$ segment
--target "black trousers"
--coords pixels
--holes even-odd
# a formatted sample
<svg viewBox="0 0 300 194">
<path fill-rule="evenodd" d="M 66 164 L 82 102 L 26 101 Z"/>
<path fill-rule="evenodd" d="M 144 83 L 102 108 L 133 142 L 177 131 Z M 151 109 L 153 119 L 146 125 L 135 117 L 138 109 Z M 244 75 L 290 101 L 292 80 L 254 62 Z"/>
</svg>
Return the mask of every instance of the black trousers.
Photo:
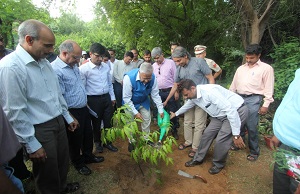
<svg viewBox="0 0 300 194">
<path fill-rule="evenodd" d="M 96 143 L 100 143 L 101 145 L 101 123 L 102 119 L 104 123 L 104 128 L 111 128 L 112 126 L 112 118 L 114 109 L 112 105 L 111 99 L 109 93 L 106 94 L 100 95 L 98 95 L 88 96 L 88 104 L 92 110 L 96 112 L 98 116 L 98 118 L 91 116 L 94 136 L 94 142 Z"/>
<path fill-rule="evenodd" d="M 74 132 L 72 132 L 67 129 L 67 134 L 69 142 L 69 148 L 70 156 L 71 160 L 75 167 L 80 167 L 84 162 L 84 158 L 92 156 L 93 144 L 93 133 L 89 111 L 87 107 L 82 107 L 84 108 L 73 108 L 69 109 L 69 111 L 78 121 L 80 125 L 79 129 L 78 127 Z M 80 152 L 81 150 L 82 154 L 81 156 Z"/>
</svg>

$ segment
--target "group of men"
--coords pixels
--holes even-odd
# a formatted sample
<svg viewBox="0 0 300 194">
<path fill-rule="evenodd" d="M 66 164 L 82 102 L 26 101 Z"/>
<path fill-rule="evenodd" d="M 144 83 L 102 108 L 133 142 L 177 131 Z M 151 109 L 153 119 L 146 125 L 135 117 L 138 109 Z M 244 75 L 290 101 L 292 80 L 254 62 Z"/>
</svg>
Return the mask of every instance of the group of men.
<svg viewBox="0 0 300 194">
<path fill-rule="evenodd" d="M 105 147 L 114 153 L 119 150 L 109 142 L 104 145 L 101 141 L 101 128 L 112 128 L 111 120 L 115 108 L 128 103 L 133 117 L 143 120 L 141 127 L 145 133 L 149 133 L 151 120 L 149 95 L 157 108 L 160 117 L 164 117 L 163 108 L 165 107 L 171 114 L 172 127 L 171 131 L 174 138 L 179 139 L 177 131 L 178 121 L 177 116 L 184 113 L 184 142 L 179 145 L 178 149 L 183 150 L 191 146 L 188 156 L 194 159 L 185 163 L 186 168 L 202 164 L 212 142 L 216 139 L 214 147 L 213 165 L 208 172 L 212 174 L 217 174 L 224 168 L 229 150 L 237 150 L 245 147 L 245 135 L 247 130 L 250 153 L 246 159 L 250 161 L 256 161 L 260 153 L 258 142 L 258 136 L 257 127 L 259 116 L 267 113 L 269 105 L 273 101 L 274 75 L 273 68 L 269 65 L 260 61 L 262 49 L 258 44 L 249 45 L 246 49 L 246 63 L 238 68 L 229 90 L 215 84 L 215 80 L 222 72 L 221 68 L 212 60 L 206 58 L 206 47 L 202 45 L 195 46 L 195 57 L 191 57 L 190 53 L 183 47 L 176 45 L 171 45 L 172 56 L 166 59 L 161 48 L 157 47 L 144 51 L 144 60 L 138 59 L 138 52 L 135 48 L 125 53 L 123 60 L 115 60 L 115 50 L 108 50 L 99 43 L 92 43 L 89 53 L 90 57 L 79 66 L 82 55 L 82 51 L 79 45 L 71 40 L 64 41 L 59 48 L 60 53 L 51 64 L 45 59 L 53 50 L 55 43 L 55 38 L 51 29 L 41 22 L 36 20 L 27 20 L 18 27 L 19 43 L 15 51 L 4 58 L 1 54 L 0 69 L 0 104 L 10 124 L 3 122 L 0 135 L 2 148 L 3 134 L 8 134 L 12 141 L 6 142 L 3 146 L 9 154 L 5 159 L 1 158 L 1 169 L 10 169 L 6 163 L 16 154 L 20 147 L 12 133 L 12 129 L 20 143 L 25 147 L 26 151 L 33 163 L 33 174 L 39 193 L 66 193 L 76 191 L 79 187 L 78 183 L 66 183 L 70 156 L 71 162 L 81 175 L 90 175 L 91 171 L 86 164 L 104 162 L 104 157 L 93 155 L 93 141 L 97 152 L 101 153 Z M 285 139 L 281 129 L 277 129 L 272 142 L 278 147 L 280 141 L 299 150 L 299 144 L 290 143 Z M 178 99 L 180 94 L 185 98 L 185 104 L 178 110 Z M 276 166 L 277 183 L 283 180 Z M 132 151 L 134 147 L 129 139 L 128 151 Z M 210 123 L 206 128 L 207 113 L 210 117 Z M 284 181 L 288 184 L 289 180 L 285 177 Z"/>
</svg>

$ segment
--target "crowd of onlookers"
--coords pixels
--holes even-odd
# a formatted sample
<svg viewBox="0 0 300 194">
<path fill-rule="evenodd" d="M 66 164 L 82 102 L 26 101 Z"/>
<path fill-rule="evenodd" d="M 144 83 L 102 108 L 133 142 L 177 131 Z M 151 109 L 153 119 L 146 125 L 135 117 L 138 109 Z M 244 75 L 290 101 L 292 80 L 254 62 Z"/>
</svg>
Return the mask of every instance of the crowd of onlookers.
<svg viewBox="0 0 300 194">
<path fill-rule="evenodd" d="M 101 129 L 114 127 L 111 121 L 115 110 L 125 104 L 128 104 L 128 112 L 131 116 L 142 120 L 141 126 L 145 140 L 150 147 L 156 144 L 148 139 L 151 124 L 157 124 L 157 117 L 164 118 L 164 108 L 170 115 L 172 136 L 179 141 L 178 128 L 183 125 L 183 141 L 178 145 L 179 150 L 189 149 L 188 155 L 191 159 L 185 163 L 186 168 L 202 164 L 213 141 L 215 140 L 212 163 L 212 167 L 208 170 L 210 174 L 218 174 L 225 166 L 229 150 L 236 151 L 249 146 L 249 154 L 244 158 L 253 162 L 259 159 L 258 129 L 259 115 L 267 114 L 269 105 L 273 102 L 274 80 L 274 72 L 272 66 L 260 60 L 262 49 L 258 44 L 250 44 L 245 51 L 246 63 L 237 68 L 229 90 L 215 83 L 216 79 L 223 71 L 215 61 L 206 57 L 207 46 L 197 44 L 194 48 L 195 58 L 183 47 L 176 43 L 170 44 L 171 56 L 167 58 L 161 47 L 156 47 L 151 50 L 145 50 L 141 60 L 137 48 L 124 52 L 124 58 L 117 60 L 115 49 L 108 49 L 99 43 L 93 43 L 88 51 L 83 51 L 78 43 L 72 40 L 65 40 L 59 47 L 59 55 L 54 55 L 55 36 L 51 29 L 42 22 L 35 20 L 25 20 L 18 28 L 19 43 L 14 51 L 5 48 L 3 37 L 0 36 L 0 114 L 0 193 L 25 193 L 21 180 L 34 179 L 37 193 L 69 193 L 78 190 L 80 186 L 79 182 L 67 183 L 68 166 L 70 162 L 81 175 L 90 175 L 92 171 L 87 164 L 92 163 L 99 163 L 105 160 L 100 154 L 105 148 L 112 152 L 118 152 L 118 148 L 110 142 L 101 142 Z M 296 76 L 275 115 L 273 123 L 275 135 L 272 139 L 272 146 L 292 152 L 296 157 L 299 165 L 300 132 L 297 128 L 300 112 L 299 73 L 298 69 Z M 280 163 L 275 163 L 273 193 L 286 193 L 299 192 L 299 182 L 285 173 L 292 168 L 281 168 Z M 24 163 L 24 153 L 32 162 L 32 171 L 29 171 Z M 128 138 L 128 152 L 135 149 L 134 138 Z M 184 114 L 183 123 L 179 119 L 180 114 Z"/>
</svg>

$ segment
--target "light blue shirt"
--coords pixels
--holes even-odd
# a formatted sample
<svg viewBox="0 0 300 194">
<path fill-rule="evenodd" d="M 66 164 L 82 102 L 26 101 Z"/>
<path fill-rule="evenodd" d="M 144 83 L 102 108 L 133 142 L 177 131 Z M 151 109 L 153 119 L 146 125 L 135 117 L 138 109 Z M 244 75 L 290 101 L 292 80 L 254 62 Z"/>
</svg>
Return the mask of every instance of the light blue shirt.
<svg viewBox="0 0 300 194">
<path fill-rule="evenodd" d="M 94 64 L 89 60 L 90 61 L 84 64 L 79 67 L 80 72 L 83 83 L 86 90 L 87 95 L 102 95 L 108 93 L 110 94 L 111 100 L 115 100 L 115 97 L 113 89 L 112 80 L 110 72 L 110 68 L 109 65 L 102 62 L 101 65 L 98 66 Z"/>
<path fill-rule="evenodd" d="M 281 103 L 277 109 L 273 121 L 273 128 L 274 134 L 282 143 L 286 145 L 300 150 L 300 96 L 300 92 L 299 88 L 300 82 L 300 69 L 298 69 L 295 74 L 295 78 L 291 83 L 286 94 L 285 95 Z"/>
<path fill-rule="evenodd" d="M 67 103 L 69 109 L 70 108 L 81 108 L 86 106 L 87 104 L 87 98 L 84 86 L 80 76 L 79 68 L 75 65 L 72 67 L 67 64 L 58 57 L 51 64 L 58 77 L 59 84 L 63 95 Z"/>
<path fill-rule="evenodd" d="M 45 59 L 35 61 L 28 52 L 18 45 L 15 52 L 12 53 L 0 61 L 0 102 L 20 142 L 25 144 L 28 153 L 32 153 L 42 147 L 34 135 L 35 133 L 34 125 L 43 123 L 52 119 L 62 114 L 68 123 L 73 122 L 73 118 L 69 114 L 67 110 L 67 105 L 61 93 L 58 81 L 55 73 L 52 68 L 50 63 Z"/>
<path fill-rule="evenodd" d="M 237 110 L 244 102 L 243 98 L 233 92 L 226 89 L 219 85 L 215 84 L 207 84 L 203 85 L 197 85 L 197 98 L 188 100 L 175 114 L 177 116 L 184 113 L 196 105 L 203 109 L 205 111 L 212 117 L 217 117 L 215 118 L 227 116 L 229 122 L 232 130 L 232 135 L 239 135 L 240 133 L 241 121 Z"/>
</svg>

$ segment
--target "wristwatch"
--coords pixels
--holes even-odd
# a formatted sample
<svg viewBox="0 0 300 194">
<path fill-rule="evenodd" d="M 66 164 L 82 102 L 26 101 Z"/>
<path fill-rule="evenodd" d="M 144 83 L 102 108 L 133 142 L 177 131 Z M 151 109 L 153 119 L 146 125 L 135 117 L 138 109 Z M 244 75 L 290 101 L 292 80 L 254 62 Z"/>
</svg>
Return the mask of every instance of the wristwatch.
<svg viewBox="0 0 300 194">
<path fill-rule="evenodd" d="M 240 135 L 233 135 L 233 138 L 236 140 L 240 138 Z"/>
</svg>

